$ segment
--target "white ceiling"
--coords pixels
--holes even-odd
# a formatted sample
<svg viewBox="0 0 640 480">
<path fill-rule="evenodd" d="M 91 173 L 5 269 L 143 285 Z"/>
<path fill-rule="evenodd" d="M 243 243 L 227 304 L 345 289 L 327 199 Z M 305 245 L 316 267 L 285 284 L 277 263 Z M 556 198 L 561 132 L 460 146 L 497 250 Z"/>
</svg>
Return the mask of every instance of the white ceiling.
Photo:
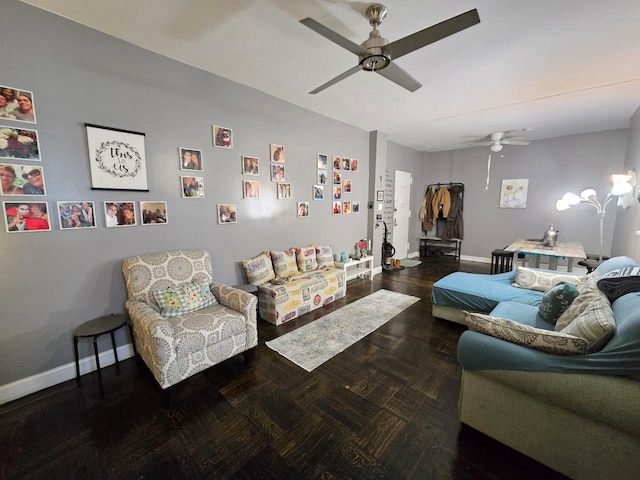
<svg viewBox="0 0 640 480">
<path fill-rule="evenodd" d="M 301 19 L 309 16 L 358 44 L 365 41 L 371 28 L 363 14 L 370 2 L 335 0 L 28 0 L 24 1 L 155 52 L 240 83 L 295 104 L 369 131 L 378 130 L 387 133 L 391 140 L 418 150 L 431 152 L 459 148 L 473 138 L 484 136 L 494 131 L 532 129 L 523 135 L 530 140 L 627 127 L 631 116 L 640 105 L 640 0 L 585 1 L 581 0 L 459 0 L 386 0 L 389 13 L 380 28 L 381 34 L 391 42 L 476 7 L 482 23 L 398 59 L 396 63 L 424 85 L 412 94 L 377 74 L 366 72 L 358 73 L 314 96 L 308 92 L 358 63 L 357 57 L 299 23 Z"/>
</svg>

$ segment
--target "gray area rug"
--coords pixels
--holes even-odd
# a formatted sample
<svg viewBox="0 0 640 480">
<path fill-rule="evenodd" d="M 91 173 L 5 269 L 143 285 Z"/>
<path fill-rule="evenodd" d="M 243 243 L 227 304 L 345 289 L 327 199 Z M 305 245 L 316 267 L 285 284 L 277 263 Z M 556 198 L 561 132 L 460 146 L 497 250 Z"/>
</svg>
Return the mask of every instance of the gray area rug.
<svg viewBox="0 0 640 480">
<path fill-rule="evenodd" d="M 293 331 L 266 343 L 266 345 L 307 371 L 311 371 L 323 363 L 374 331 L 421 298 L 381 289 L 344 307 Z"/>
<path fill-rule="evenodd" d="M 414 260 L 406 258 L 401 260 L 401 266 L 408 267 L 414 267 L 421 264 L 422 262 L 419 260 Z"/>
</svg>

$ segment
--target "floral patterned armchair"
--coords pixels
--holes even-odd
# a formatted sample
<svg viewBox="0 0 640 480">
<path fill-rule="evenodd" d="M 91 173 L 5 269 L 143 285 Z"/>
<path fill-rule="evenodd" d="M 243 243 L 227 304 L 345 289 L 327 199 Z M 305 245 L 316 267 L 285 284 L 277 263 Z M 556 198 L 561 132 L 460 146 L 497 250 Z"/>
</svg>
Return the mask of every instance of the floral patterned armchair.
<svg viewBox="0 0 640 480">
<path fill-rule="evenodd" d="M 123 259 L 122 266 L 128 297 L 125 305 L 131 319 L 138 352 L 162 388 L 166 389 L 191 376 L 238 354 L 245 351 L 245 361 L 250 360 L 253 347 L 257 347 L 257 298 L 251 294 L 213 281 L 211 258 L 207 250 L 181 250 L 133 256 Z M 174 292 L 169 306 L 157 300 L 167 291 Z M 203 291 L 193 291 L 193 285 L 204 285 Z M 198 294 L 207 299 L 206 303 L 198 304 Z M 187 303 L 175 308 L 176 298 Z M 182 296 L 175 296 L 177 290 Z"/>
</svg>

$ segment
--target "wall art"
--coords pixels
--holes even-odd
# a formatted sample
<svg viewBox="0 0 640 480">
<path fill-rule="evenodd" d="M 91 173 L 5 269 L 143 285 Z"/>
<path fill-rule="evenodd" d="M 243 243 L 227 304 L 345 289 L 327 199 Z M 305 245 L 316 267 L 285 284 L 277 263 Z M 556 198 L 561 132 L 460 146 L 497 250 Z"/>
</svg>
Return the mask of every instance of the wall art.
<svg viewBox="0 0 640 480">
<path fill-rule="evenodd" d="M 300 217 L 308 217 L 309 215 L 309 202 L 298 202 L 297 205 L 297 216 Z"/>
<path fill-rule="evenodd" d="M 526 208 L 526 204 L 528 189 L 528 179 L 503 179 L 502 182 L 499 208 Z"/>
<path fill-rule="evenodd" d="M 291 184 L 289 183 L 278 183 L 276 187 L 277 187 L 277 199 L 287 199 L 291 197 Z"/>
<path fill-rule="evenodd" d="M 204 198 L 204 184 L 203 177 L 187 176 L 181 176 L 182 196 L 184 198 Z"/>
<path fill-rule="evenodd" d="M 21 196 L 36 195 L 42 196 L 46 195 L 46 191 L 43 168 L 39 166 L 26 165 L 0 164 L 0 182 L 3 195 Z"/>
<path fill-rule="evenodd" d="M 243 180 L 243 198 L 260 198 L 260 181 L 253 181 Z"/>
<path fill-rule="evenodd" d="M 281 163 L 285 163 L 285 147 L 281 145 L 274 144 L 270 144 L 270 157 L 271 161 Z"/>
<path fill-rule="evenodd" d="M 352 204 L 352 213 L 359 213 L 360 211 L 360 202 L 358 201 L 353 201 Z"/>
<path fill-rule="evenodd" d="M 314 200 L 323 200 L 324 198 L 324 186 L 322 185 L 314 185 L 313 188 L 313 196 Z"/>
<path fill-rule="evenodd" d="M 317 183 L 324 185 L 327 183 L 327 170 L 325 169 L 320 169 L 318 170 L 317 171 Z"/>
<path fill-rule="evenodd" d="M 351 169 L 351 160 L 348 158 L 343 158 L 342 161 L 342 170 L 346 171 L 350 171 Z"/>
<path fill-rule="evenodd" d="M 271 181 L 284 181 L 286 180 L 285 175 L 285 167 L 284 165 L 276 164 L 271 164 Z"/>
<path fill-rule="evenodd" d="M 5 223 L 7 232 L 12 233 L 42 231 L 51 231 L 47 202 L 3 202 L 3 210 L 5 218 Z"/>
<path fill-rule="evenodd" d="M 179 152 L 180 166 L 181 170 L 188 170 L 203 171 L 202 156 L 202 151 L 197 149 L 180 147 Z"/>
<path fill-rule="evenodd" d="M 328 165 L 328 156 L 325 154 L 318 153 L 317 156 L 317 168 L 320 169 L 327 169 Z"/>
<path fill-rule="evenodd" d="M 94 201 L 84 201 L 58 201 L 57 205 L 60 229 L 65 230 L 92 228 L 96 228 Z"/>
<path fill-rule="evenodd" d="M 41 160 L 40 155 L 38 135 L 37 131 L 28 129 L 15 128 L 8 126 L 0 125 L 0 158 L 39 161 Z"/>
<path fill-rule="evenodd" d="M 131 190 L 148 191 L 145 149 L 145 134 L 141 133 L 100 126 L 85 124 L 87 135 L 92 185 L 92 189 Z"/>
<path fill-rule="evenodd" d="M 213 129 L 214 146 L 220 148 L 233 149 L 233 136 L 232 129 L 226 127 L 216 126 L 215 125 L 211 128 Z"/>
<path fill-rule="evenodd" d="M 333 160 L 333 169 L 335 170 L 339 170 L 341 169 L 342 159 L 339 157 L 335 157 L 334 155 Z"/>
<path fill-rule="evenodd" d="M 259 161 L 258 157 L 244 156 L 242 158 L 242 175 L 252 175 L 256 176 L 259 175 Z"/>
<path fill-rule="evenodd" d="M 352 191 L 352 183 L 350 179 L 345 179 L 343 183 L 344 192 L 347 193 L 351 193 Z"/>
<path fill-rule="evenodd" d="M 351 159 L 350 164 L 350 168 L 352 172 L 358 172 L 358 160 L 356 159 Z"/>
<path fill-rule="evenodd" d="M 351 203 L 350 201 L 347 201 L 343 202 L 343 214 L 351 214 L 352 212 L 351 207 Z"/>
<path fill-rule="evenodd" d="M 141 221 L 142 225 L 163 225 L 168 223 L 167 209 L 167 205 L 166 201 L 141 201 L 140 203 Z"/>
<path fill-rule="evenodd" d="M 0 117 L 12 120 L 30 123 L 36 123 L 35 104 L 35 100 L 32 92 L 8 86 L 0 86 L 0 101 Z"/>
<path fill-rule="evenodd" d="M 237 209 L 235 204 L 218 204 L 217 207 L 218 224 L 228 224 L 237 223 Z"/>
<path fill-rule="evenodd" d="M 333 201 L 333 214 L 336 215 L 341 215 L 342 211 L 342 203 L 339 201 Z"/>
<path fill-rule="evenodd" d="M 104 201 L 105 223 L 106 227 L 128 227 L 137 225 L 137 220 L 135 210 L 135 206 L 133 201 Z"/>
<path fill-rule="evenodd" d="M 336 184 L 341 184 L 342 182 L 342 175 L 340 171 L 334 171 L 333 174 L 333 183 Z"/>
<path fill-rule="evenodd" d="M 332 198 L 335 200 L 340 200 L 342 196 L 342 188 L 339 186 L 333 186 L 333 194 Z"/>
</svg>

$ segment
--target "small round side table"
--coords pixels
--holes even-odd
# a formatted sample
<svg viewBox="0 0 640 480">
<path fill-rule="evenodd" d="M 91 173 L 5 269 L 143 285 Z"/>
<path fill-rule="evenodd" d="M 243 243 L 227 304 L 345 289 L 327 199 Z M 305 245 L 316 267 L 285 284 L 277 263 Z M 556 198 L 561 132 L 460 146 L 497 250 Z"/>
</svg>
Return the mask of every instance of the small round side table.
<svg viewBox="0 0 640 480">
<path fill-rule="evenodd" d="M 135 343 L 133 337 L 132 329 L 127 314 L 111 314 L 88 321 L 79 326 L 74 333 L 74 346 L 76 369 L 76 382 L 79 387 L 81 382 L 79 367 L 78 346 L 79 339 L 92 337 L 101 395 L 104 395 L 104 391 L 98 352 L 97 340 L 100 335 L 106 334 L 110 334 L 115 358 L 116 368 L 119 368 L 119 360 L 115 343 L 114 332 L 122 327 L 127 326 L 128 328 L 134 351 L 134 357 L 136 354 Z"/>
</svg>

